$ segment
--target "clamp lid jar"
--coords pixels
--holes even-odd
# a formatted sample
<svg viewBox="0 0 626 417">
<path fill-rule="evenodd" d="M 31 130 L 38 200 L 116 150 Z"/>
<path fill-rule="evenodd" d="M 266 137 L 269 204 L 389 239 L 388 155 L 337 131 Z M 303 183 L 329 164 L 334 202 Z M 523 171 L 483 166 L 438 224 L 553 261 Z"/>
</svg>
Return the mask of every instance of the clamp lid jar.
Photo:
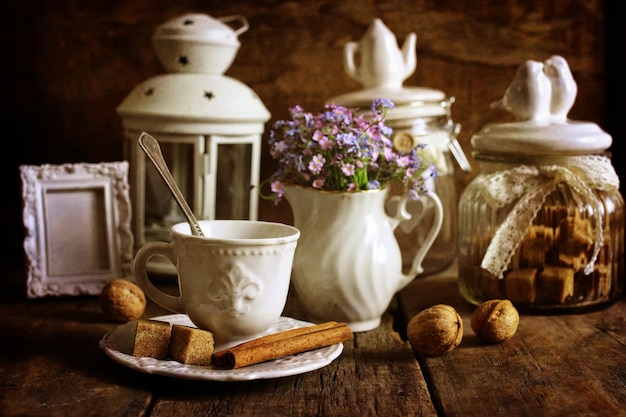
<svg viewBox="0 0 626 417">
<path fill-rule="evenodd" d="M 429 163 L 434 164 L 438 175 L 428 181 L 429 191 L 436 193 L 442 202 L 444 214 L 442 228 L 423 262 L 424 274 L 431 274 L 444 270 L 456 259 L 458 191 L 456 185 L 455 171 L 458 165 L 464 171 L 469 171 L 471 167 L 456 138 L 461 126 L 451 120 L 451 106 L 455 99 L 436 89 L 425 87 L 407 87 L 402 84 L 416 69 L 415 33 L 410 33 L 399 48 L 395 35 L 379 19 L 374 19 L 360 42 L 347 42 L 344 49 L 344 66 L 347 74 L 354 80 L 362 84 L 363 89 L 351 92 L 332 98 L 327 102 L 349 107 L 356 107 L 367 111 L 375 99 L 389 99 L 394 102 L 394 108 L 387 110 L 386 124 L 394 130 L 391 139 L 395 148 L 401 152 L 408 152 L 419 146 L 425 146 L 423 152 Z M 406 207 L 412 219 L 402 222 L 394 231 L 400 246 L 405 271 L 409 269 L 412 262 L 434 220 L 435 210 L 424 201 L 409 202 Z M 392 188 L 387 206 L 393 206 L 395 196 L 403 192 Z"/>
<path fill-rule="evenodd" d="M 567 115 L 576 98 L 577 88 L 566 61 L 562 57 L 554 56 L 544 62 L 528 61 L 520 66 L 512 83 L 501 100 L 491 106 L 509 111 L 517 117 L 516 122 L 487 125 L 471 138 L 480 172 L 462 193 L 459 206 L 459 289 L 465 299 L 476 304 L 495 298 L 509 298 L 521 311 L 569 311 L 608 304 L 618 297 L 624 286 L 624 201 L 619 191 L 619 181 L 606 150 L 611 146 L 612 138 L 594 123 L 568 120 Z"/>
</svg>

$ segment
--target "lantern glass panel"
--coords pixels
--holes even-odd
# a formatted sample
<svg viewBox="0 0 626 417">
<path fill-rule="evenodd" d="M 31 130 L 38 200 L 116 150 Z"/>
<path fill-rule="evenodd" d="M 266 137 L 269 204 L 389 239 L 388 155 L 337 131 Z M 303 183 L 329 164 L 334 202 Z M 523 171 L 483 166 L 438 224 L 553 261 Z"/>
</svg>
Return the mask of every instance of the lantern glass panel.
<svg viewBox="0 0 626 417">
<path fill-rule="evenodd" d="M 147 161 L 145 172 L 145 241 L 170 241 L 170 227 L 177 223 L 187 221 L 165 183 L 153 164 Z M 194 175 L 193 171 L 194 151 L 194 144 L 184 144 L 160 143 L 162 154 L 178 186 L 188 202 L 194 202 Z"/>
<path fill-rule="evenodd" d="M 216 189 L 215 214 L 215 219 L 231 219 L 240 220 L 249 218 L 250 210 L 250 201 L 252 145 L 248 143 L 235 143 L 231 144 L 221 143 L 218 147 L 217 180 Z"/>
</svg>

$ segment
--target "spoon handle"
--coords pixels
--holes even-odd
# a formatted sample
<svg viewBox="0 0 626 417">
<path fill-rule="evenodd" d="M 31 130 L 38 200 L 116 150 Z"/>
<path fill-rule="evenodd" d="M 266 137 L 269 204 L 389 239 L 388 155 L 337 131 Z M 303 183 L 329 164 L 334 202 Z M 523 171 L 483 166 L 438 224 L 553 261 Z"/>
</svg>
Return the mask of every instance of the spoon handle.
<svg viewBox="0 0 626 417">
<path fill-rule="evenodd" d="M 198 236 L 204 236 L 198 222 L 175 181 L 163 157 L 159 143 L 154 137 L 143 131 L 138 140 L 141 147 L 152 162 L 172 193 L 174 198 L 180 207 L 187 219 L 190 225 L 192 234 Z"/>
</svg>

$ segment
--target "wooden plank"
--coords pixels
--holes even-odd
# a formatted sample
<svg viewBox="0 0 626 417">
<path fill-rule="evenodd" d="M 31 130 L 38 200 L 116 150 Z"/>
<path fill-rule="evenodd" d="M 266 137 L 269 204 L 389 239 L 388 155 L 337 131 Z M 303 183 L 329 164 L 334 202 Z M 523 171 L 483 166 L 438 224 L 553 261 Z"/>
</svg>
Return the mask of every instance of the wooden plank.
<svg viewBox="0 0 626 417">
<path fill-rule="evenodd" d="M 603 310 L 581 314 L 559 315 L 522 315 L 517 333 L 513 338 L 501 344 L 485 345 L 477 339 L 470 327 L 470 317 L 474 307 L 462 299 L 456 287 L 456 270 L 453 266 L 443 274 L 419 279 L 410 284 L 399 296 L 402 311 L 406 321 L 423 309 L 438 303 L 450 304 L 463 316 L 464 336 L 462 343 L 453 351 L 441 357 L 419 358 L 432 390 L 433 399 L 443 416 L 473 416 L 502 415 L 502 411 L 519 416 L 558 416 L 569 415 L 626 416 L 626 322 L 626 301 L 622 300 Z"/>
<path fill-rule="evenodd" d="M 0 333 L 4 336 L 0 356 L 0 368 L 2 372 L 0 395 L 0 408 L 2 416 L 58 416 L 79 415 L 83 416 L 98 415 L 141 416 L 149 403 L 151 394 L 137 373 L 116 365 L 107 358 L 98 346 L 99 340 L 113 325 L 104 321 L 94 297 L 70 299 L 49 299 L 26 302 L 5 302 L 0 305 Z"/>
</svg>

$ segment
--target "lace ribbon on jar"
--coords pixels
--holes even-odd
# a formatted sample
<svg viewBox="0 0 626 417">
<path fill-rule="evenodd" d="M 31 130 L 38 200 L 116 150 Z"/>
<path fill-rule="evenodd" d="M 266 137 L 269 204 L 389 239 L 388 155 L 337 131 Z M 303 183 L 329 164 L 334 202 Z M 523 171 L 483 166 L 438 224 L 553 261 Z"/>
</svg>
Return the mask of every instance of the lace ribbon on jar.
<svg viewBox="0 0 626 417">
<path fill-rule="evenodd" d="M 504 272 L 548 195 L 555 190 L 559 183 L 566 183 L 572 190 L 575 198 L 581 197 L 585 201 L 590 202 L 593 214 L 596 219 L 594 252 L 585 268 L 585 274 L 592 273 L 598 253 L 603 245 L 603 208 L 592 190 L 615 191 L 619 186 L 619 179 L 611 163 L 610 159 L 604 156 L 575 156 L 567 159 L 564 165 L 548 165 L 534 166 L 522 165 L 476 178 L 479 192 L 491 207 L 498 208 L 517 200 L 513 208 L 496 232 L 488 247 L 481 263 L 481 267 L 500 278 L 504 277 Z"/>
</svg>

